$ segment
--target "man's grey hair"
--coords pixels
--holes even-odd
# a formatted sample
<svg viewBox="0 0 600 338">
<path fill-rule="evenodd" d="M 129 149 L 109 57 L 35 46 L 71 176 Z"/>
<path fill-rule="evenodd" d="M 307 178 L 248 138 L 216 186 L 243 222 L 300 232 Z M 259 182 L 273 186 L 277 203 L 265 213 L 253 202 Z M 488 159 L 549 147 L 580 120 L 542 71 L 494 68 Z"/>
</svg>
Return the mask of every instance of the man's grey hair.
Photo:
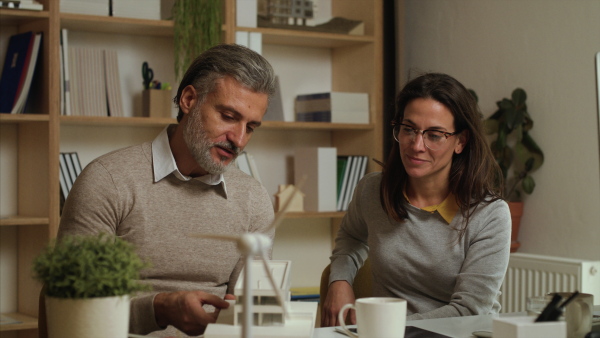
<svg viewBox="0 0 600 338">
<path fill-rule="evenodd" d="M 193 85 L 197 92 L 199 102 L 203 102 L 207 95 L 215 89 L 216 84 L 216 80 L 228 76 L 233 78 L 245 87 L 257 93 L 264 93 L 268 95 L 269 99 L 275 93 L 275 75 L 272 67 L 268 61 L 262 56 L 249 48 L 234 44 L 220 44 L 207 50 L 195 59 L 186 72 L 179 86 L 174 102 L 178 106 L 181 95 L 184 88 L 189 85 Z M 182 120 L 183 114 L 180 107 L 177 118 L 178 122 Z"/>
</svg>

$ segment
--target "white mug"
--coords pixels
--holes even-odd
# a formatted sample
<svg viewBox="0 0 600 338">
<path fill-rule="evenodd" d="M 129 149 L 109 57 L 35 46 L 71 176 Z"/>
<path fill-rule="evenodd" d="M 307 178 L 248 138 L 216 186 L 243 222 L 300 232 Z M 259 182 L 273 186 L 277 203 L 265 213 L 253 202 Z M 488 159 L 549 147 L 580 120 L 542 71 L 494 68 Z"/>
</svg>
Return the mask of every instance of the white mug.
<svg viewBox="0 0 600 338">
<path fill-rule="evenodd" d="M 568 304 L 564 310 L 564 316 L 567 326 L 567 338 L 583 338 L 586 334 L 592 330 L 593 303 L 594 305 L 593 294 L 580 293 Z M 563 301 L 573 294 L 572 293 L 558 292 L 558 294 L 563 297 Z"/>
<path fill-rule="evenodd" d="M 360 298 L 356 300 L 355 304 L 347 304 L 343 306 L 338 315 L 338 319 L 345 333 L 354 338 L 394 338 L 403 338 L 405 332 L 407 305 L 406 300 L 398 298 L 382 297 L 371 297 L 369 298 Z M 344 319 L 344 311 L 349 308 L 356 310 L 357 331 L 358 335 L 353 333 L 346 327 Z"/>
</svg>

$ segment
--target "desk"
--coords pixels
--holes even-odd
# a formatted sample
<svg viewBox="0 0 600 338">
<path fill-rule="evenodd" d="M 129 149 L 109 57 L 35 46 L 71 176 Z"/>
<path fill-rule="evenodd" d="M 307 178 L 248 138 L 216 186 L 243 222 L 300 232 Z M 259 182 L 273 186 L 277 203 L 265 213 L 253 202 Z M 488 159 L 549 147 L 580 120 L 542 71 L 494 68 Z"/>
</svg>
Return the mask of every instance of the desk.
<svg viewBox="0 0 600 338">
<path fill-rule="evenodd" d="M 414 326 L 456 338 L 473 338 L 472 332 L 480 330 L 492 331 L 492 325 L 493 319 L 499 315 L 478 315 L 476 316 L 469 316 L 421 320 L 407 321 L 407 326 Z M 336 332 L 331 326 L 327 328 L 316 328 L 312 338 L 343 338 L 347 336 Z M 526 316 L 525 312 L 500 314 L 499 317 L 520 316 Z M 594 305 L 594 315 L 600 315 L 600 305 Z M 598 330 L 598 326 L 596 323 L 593 330 Z"/>
</svg>

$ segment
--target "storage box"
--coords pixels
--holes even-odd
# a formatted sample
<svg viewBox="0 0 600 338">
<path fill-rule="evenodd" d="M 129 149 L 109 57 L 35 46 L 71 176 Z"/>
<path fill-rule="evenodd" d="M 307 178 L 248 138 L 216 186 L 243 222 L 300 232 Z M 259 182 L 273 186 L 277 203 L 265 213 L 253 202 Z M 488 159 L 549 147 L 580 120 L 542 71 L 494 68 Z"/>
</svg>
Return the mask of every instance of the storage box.
<svg viewBox="0 0 600 338">
<path fill-rule="evenodd" d="M 143 105 L 143 111 L 142 116 L 146 117 L 167 118 L 172 118 L 172 110 L 173 104 L 170 90 L 148 89 L 143 91 L 143 99 L 142 97 Z"/>
<path fill-rule="evenodd" d="M 495 318 L 493 321 L 493 337 L 512 338 L 545 338 L 549 337 L 558 338 L 567 338 L 567 330 L 565 321 L 543 322 L 534 322 L 537 317 L 533 316 L 521 317 L 511 317 Z"/>
</svg>

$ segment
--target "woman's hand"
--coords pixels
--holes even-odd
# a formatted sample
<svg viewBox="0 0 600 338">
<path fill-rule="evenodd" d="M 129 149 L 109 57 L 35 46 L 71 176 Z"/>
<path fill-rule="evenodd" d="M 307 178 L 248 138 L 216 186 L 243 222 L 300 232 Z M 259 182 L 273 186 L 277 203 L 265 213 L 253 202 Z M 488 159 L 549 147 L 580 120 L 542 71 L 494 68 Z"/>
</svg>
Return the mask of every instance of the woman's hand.
<svg viewBox="0 0 600 338">
<path fill-rule="evenodd" d="M 355 300 L 355 296 L 351 285 L 345 281 L 336 281 L 330 284 L 326 298 L 323 304 L 321 316 L 321 327 L 338 326 L 342 324 L 338 320 L 338 314 L 343 306 L 349 303 L 354 304 Z M 351 324 L 356 324 L 355 312 L 353 310 L 350 314 L 350 320 Z M 347 314 L 346 312 L 343 317 L 346 318 Z"/>
</svg>

